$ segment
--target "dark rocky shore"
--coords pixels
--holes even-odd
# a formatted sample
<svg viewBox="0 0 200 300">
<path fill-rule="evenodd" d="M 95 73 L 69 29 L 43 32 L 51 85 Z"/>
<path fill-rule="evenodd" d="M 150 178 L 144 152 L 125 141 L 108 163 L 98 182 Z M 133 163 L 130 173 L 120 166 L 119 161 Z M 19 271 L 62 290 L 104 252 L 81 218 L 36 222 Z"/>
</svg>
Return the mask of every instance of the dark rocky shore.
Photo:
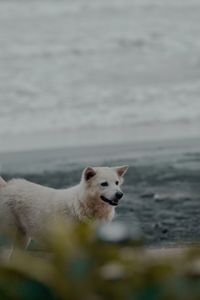
<svg viewBox="0 0 200 300">
<path fill-rule="evenodd" d="M 176 147 L 171 150 L 159 147 L 153 151 L 149 151 L 141 156 L 135 156 L 131 159 L 120 159 L 116 157 L 116 159 L 103 162 L 101 156 L 96 164 L 101 165 L 117 165 L 125 163 L 130 163 L 130 168 L 125 179 L 124 189 L 125 197 L 117 209 L 116 219 L 126 222 L 130 226 L 140 227 L 145 239 L 146 245 L 159 246 L 172 246 L 178 243 L 185 244 L 196 242 L 200 239 L 200 224 L 199 220 L 200 210 L 200 152 L 197 148 L 192 150 L 176 151 Z M 46 162 L 48 167 L 42 171 L 36 172 L 34 168 L 34 161 L 30 161 L 31 154 L 21 155 L 21 161 L 25 160 L 21 172 L 17 172 L 17 167 L 14 168 L 14 159 L 13 162 L 13 171 L 5 172 L 2 174 L 6 180 L 15 177 L 22 177 L 37 183 L 57 188 L 67 187 L 75 184 L 79 182 L 82 170 L 86 165 L 95 161 L 73 164 L 63 163 L 62 167 L 53 170 L 49 165 L 52 160 L 53 154 L 48 156 L 46 152 Z M 54 160 L 58 157 L 63 160 L 61 153 L 54 151 Z M 20 157 L 15 161 L 20 165 Z M 27 168 L 30 172 L 22 172 Z M 26 165 L 26 158 L 28 162 L 29 156 L 29 164 Z M 32 169 L 29 167 L 32 163 Z"/>
</svg>

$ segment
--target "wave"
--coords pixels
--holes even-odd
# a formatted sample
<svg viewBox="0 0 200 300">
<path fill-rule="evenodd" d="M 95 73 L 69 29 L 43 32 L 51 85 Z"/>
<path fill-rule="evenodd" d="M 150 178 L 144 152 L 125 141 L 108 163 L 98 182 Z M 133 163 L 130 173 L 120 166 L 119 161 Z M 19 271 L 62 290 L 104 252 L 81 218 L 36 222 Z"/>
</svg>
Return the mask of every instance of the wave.
<svg viewBox="0 0 200 300">
<path fill-rule="evenodd" d="M 136 0 L 86 1 L 74 0 L 54 2 L 54 1 L 16 1 L 1 1 L 2 17 L 0 21 L 0 56 L 1 60 L 0 79 L 0 134 L 15 134 L 90 128 L 107 128 L 155 124 L 187 123 L 200 121 L 200 106 L 199 55 L 200 45 L 198 37 L 199 12 L 200 6 L 197 0 L 188 1 L 184 0 L 169 1 L 151 0 Z M 178 5 L 178 9 L 171 8 Z"/>
<path fill-rule="evenodd" d="M 0 134 L 10 133 L 15 134 L 30 132 L 36 132 L 50 130 L 68 130 L 88 128 L 105 128 L 119 126 L 132 126 L 154 124 L 159 126 L 159 124 L 183 123 L 200 121 L 200 104 L 199 100 L 200 90 L 200 84 L 196 90 L 190 86 L 170 90 L 172 91 L 159 89 L 135 89 L 128 91 L 126 95 L 120 94 L 116 95 L 108 91 L 107 97 L 103 96 L 99 90 L 96 95 L 88 93 L 89 97 L 83 97 L 74 101 L 71 98 L 68 102 L 64 99 L 59 101 L 56 97 L 40 97 L 34 94 L 33 90 L 19 91 L 18 97 L 21 101 L 5 101 L 1 103 L 0 120 Z"/>
</svg>

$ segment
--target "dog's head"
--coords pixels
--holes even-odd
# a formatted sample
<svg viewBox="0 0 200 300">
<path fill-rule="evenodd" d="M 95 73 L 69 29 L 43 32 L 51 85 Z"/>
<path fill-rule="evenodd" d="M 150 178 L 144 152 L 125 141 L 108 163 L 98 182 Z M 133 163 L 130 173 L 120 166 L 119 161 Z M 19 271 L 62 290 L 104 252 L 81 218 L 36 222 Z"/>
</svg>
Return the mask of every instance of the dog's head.
<svg viewBox="0 0 200 300">
<path fill-rule="evenodd" d="M 108 204 L 112 206 L 117 206 L 122 198 L 123 197 L 123 193 L 121 189 L 121 186 L 123 182 L 123 177 L 127 170 L 129 166 L 122 166 L 116 167 L 111 168 L 107 167 L 100 167 L 96 168 L 90 167 L 86 168 L 83 172 L 82 179 L 84 186 L 87 190 L 88 197 L 94 198 Z"/>
</svg>

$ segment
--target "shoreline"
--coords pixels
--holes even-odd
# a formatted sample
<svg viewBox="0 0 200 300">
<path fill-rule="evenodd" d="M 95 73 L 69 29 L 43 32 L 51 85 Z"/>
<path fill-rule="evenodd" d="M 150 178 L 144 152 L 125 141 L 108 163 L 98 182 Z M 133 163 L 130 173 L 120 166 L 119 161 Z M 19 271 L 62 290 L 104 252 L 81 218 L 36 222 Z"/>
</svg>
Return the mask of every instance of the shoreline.
<svg viewBox="0 0 200 300">
<path fill-rule="evenodd" d="M 118 145 L 136 144 L 159 143 L 163 143 L 167 141 L 177 140 L 200 139 L 200 135 L 199 131 L 200 125 L 200 121 L 190 123 L 186 122 L 160 123 L 139 125 L 133 126 L 122 126 L 99 128 L 94 127 L 69 130 L 64 128 L 59 130 L 44 131 L 33 133 L 9 134 L 0 134 L 1 147 L 0 148 L 0 153 L 17 152 L 37 151 L 49 149 L 75 148 L 96 147 Z"/>
<path fill-rule="evenodd" d="M 144 160 L 149 159 L 155 159 L 159 161 L 169 160 L 178 155 L 183 155 L 189 153 L 196 153 L 200 152 L 200 139 L 192 137 L 190 138 L 184 138 L 163 140 L 147 141 L 136 141 L 131 143 L 113 144 L 102 145 L 66 147 L 26 151 L 16 151 L 5 153 L 0 153 L 0 173 L 11 173 L 15 172 L 22 173 L 40 173 L 46 171 L 52 171 L 72 169 L 77 166 L 94 165 L 100 165 L 105 163 L 106 165 L 113 164 L 116 160 L 123 164 L 127 162 Z"/>
</svg>

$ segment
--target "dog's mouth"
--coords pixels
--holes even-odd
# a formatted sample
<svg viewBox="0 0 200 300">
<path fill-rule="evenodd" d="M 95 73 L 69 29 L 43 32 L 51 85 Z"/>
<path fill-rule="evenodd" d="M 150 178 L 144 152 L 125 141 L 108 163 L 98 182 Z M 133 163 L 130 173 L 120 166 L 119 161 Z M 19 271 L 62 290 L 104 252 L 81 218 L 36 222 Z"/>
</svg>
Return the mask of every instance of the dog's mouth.
<svg viewBox="0 0 200 300">
<path fill-rule="evenodd" d="M 107 197 L 101 196 L 100 198 L 106 203 L 107 203 L 112 206 L 117 206 L 119 204 L 119 200 L 117 199 L 112 200 L 105 198 Z"/>
</svg>

